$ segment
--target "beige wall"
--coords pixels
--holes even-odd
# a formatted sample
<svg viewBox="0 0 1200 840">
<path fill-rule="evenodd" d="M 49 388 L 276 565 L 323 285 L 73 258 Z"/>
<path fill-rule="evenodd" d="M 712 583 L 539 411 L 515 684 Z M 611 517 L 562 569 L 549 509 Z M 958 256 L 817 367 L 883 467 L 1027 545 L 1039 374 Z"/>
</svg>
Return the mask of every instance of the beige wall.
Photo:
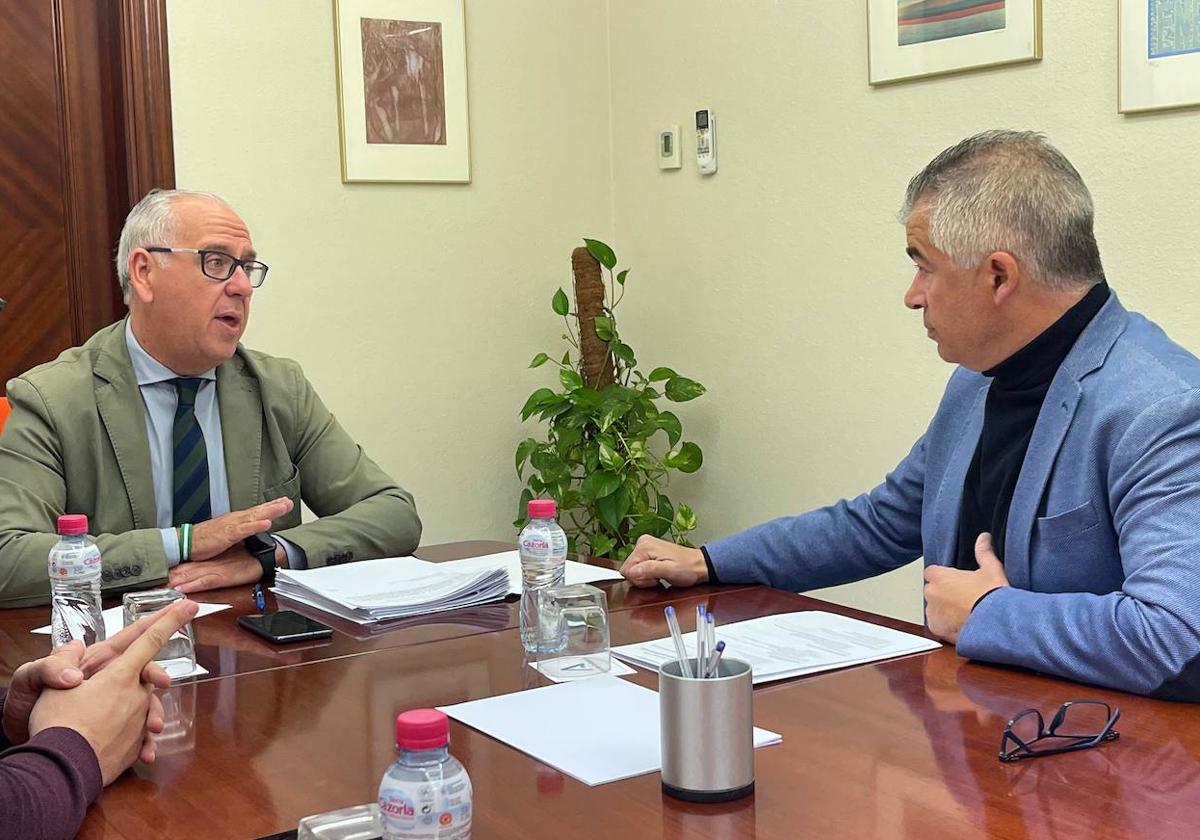
<svg viewBox="0 0 1200 840">
<path fill-rule="evenodd" d="M 866 27 L 863 0 L 832 3 L 699 0 L 611 0 L 610 9 L 614 149 L 615 243 L 641 280 L 625 318 L 640 347 L 653 335 L 656 362 L 678 362 L 708 386 L 708 396 L 684 408 L 685 426 L 706 449 L 704 470 L 676 486 L 694 501 L 706 537 L 867 490 L 901 458 L 924 429 L 950 372 L 925 337 L 917 314 L 902 309 L 901 295 L 911 274 L 896 213 L 907 179 L 943 147 L 970 133 L 993 127 L 1044 129 L 1079 168 L 1096 197 L 1098 235 L 1109 278 L 1125 304 L 1144 311 L 1192 350 L 1200 350 L 1200 286 L 1191 267 L 1200 217 L 1200 112 L 1131 117 L 1116 114 L 1116 4 L 1074 0 L 1044 4 L 1045 60 L 1035 63 L 872 89 L 866 82 Z M 700 106 L 717 114 L 719 171 L 709 179 L 696 173 L 692 140 L 685 135 L 683 170 L 663 173 L 654 166 L 654 137 L 660 126 L 687 122 Z M 920 569 L 916 566 L 829 595 L 839 600 L 915 620 L 920 616 Z"/>
<path fill-rule="evenodd" d="M 863 3 L 672 0 L 467 0 L 474 183 L 470 187 L 340 184 L 330 6 L 325 0 L 173 1 L 169 8 L 177 161 L 180 184 L 223 191 L 244 213 L 273 272 L 259 299 L 248 340 L 264 350 L 297 358 L 352 433 L 418 496 L 429 542 L 477 536 L 506 538 L 517 487 L 510 455 L 522 432 L 513 413 L 540 379 L 522 368 L 532 354 L 558 340 L 546 300 L 567 275 L 566 255 L 578 234 L 608 235 L 631 274 L 621 327 L 646 365 L 670 364 L 706 383 L 709 395 L 680 408 L 686 433 L 706 450 L 705 469 L 672 483 L 672 493 L 695 504 L 702 540 L 869 488 L 905 454 L 931 415 L 949 372 L 899 299 L 911 273 L 895 215 L 906 180 L 941 148 L 969 133 L 996 126 L 1044 129 L 1078 166 L 1097 198 L 1098 234 L 1109 277 L 1125 304 L 1146 312 L 1186 346 L 1200 351 L 1200 290 L 1189 265 L 1200 215 L 1200 112 L 1123 117 L 1116 113 L 1116 17 L 1083 0 L 1045 4 L 1045 61 L 875 89 L 867 86 Z M 920 617 L 919 568 L 915 567 L 831 593 L 835 599 L 911 619 Z M 720 170 L 712 179 L 698 176 L 687 125 L 697 106 L 717 112 Z M 684 169 L 661 173 L 653 161 L 655 132 L 676 122 L 684 127 Z"/>
<path fill-rule="evenodd" d="M 342 184 L 340 178 L 332 3 L 327 0 L 173 0 L 168 7 L 177 178 L 180 186 L 213 190 L 227 197 L 246 219 L 271 275 L 255 297 L 247 345 L 299 360 L 324 400 L 370 454 L 416 496 L 428 543 L 471 538 L 511 538 L 519 488 L 512 455 L 522 433 L 517 412 L 544 372 L 524 369 L 536 351 L 555 342 L 560 331 L 548 301 L 569 271 L 569 253 L 583 235 L 608 236 L 611 212 L 606 24 L 604 4 L 530 0 L 467 3 L 467 44 L 473 178 L 472 185 Z"/>
</svg>

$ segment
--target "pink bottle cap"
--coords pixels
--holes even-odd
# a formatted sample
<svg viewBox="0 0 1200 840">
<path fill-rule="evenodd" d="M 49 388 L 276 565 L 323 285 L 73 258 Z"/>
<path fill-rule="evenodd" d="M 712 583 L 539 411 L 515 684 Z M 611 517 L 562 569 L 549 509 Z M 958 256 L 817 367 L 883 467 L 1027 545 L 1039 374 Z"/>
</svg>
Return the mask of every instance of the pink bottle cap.
<svg viewBox="0 0 1200 840">
<path fill-rule="evenodd" d="M 528 502 L 528 517 L 537 519 L 554 518 L 557 512 L 556 503 L 553 499 L 533 499 Z"/>
<path fill-rule="evenodd" d="M 88 519 L 86 515 L 76 514 L 64 514 L 57 517 L 57 532 L 61 535 L 79 535 L 86 534 L 88 529 Z"/>
<path fill-rule="evenodd" d="M 426 750 L 446 746 L 449 741 L 449 726 L 448 717 L 443 713 L 435 709 L 415 709 L 398 715 L 395 726 L 395 742 L 397 747 L 408 750 Z"/>
</svg>

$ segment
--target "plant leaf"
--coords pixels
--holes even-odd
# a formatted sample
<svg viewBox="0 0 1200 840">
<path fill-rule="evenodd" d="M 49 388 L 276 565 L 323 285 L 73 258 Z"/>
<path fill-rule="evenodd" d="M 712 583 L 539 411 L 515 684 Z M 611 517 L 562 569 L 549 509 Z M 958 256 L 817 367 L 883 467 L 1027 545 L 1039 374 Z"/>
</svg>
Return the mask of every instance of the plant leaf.
<svg viewBox="0 0 1200 840">
<path fill-rule="evenodd" d="M 620 341 L 616 341 L 609 345 L 613 353 L 620 360 L 628 367 L 633 367 L 637 364 L 634 352 L 630 346 Z"/>
<path fill-rule="evenodd" d="M 695 514 L 691 508 L 686 503 L 680 503 L 675 512 L 673 523 L 675 527 L 682 531 L 689 531 L 694 530 L 697 526 L 697 522 Z"/>
<path fill-rule="evenodd" d="M 548 484 L 556 480 L 569 477 L 570 468 L 549 445 L 537 448 L 531 455 L 530 460 L 531 465 L 539 471 Z"/>
<path fill-rule="evenodd" d="M 539 411 L 543 405 L 550 401 L 557 399 L 558 395 L 549 388 L 540 388 L 529 397 L 521 411 L 521 417 L 523 421 L 533 414 Z"/>
<path fill-rule="evenodd" d="M 664 464 L 671 468 L 677 469 L 685 473 L 693 473 L 701 467 L 703 459 L 700 447 L 693 442 L 685 442 L 679 449 L 668 453 L 664 459 Z"/>
<path fill-rule="evenodd" d="M 569 311 L 569 302 L 567 296 L 561 287 L 556 292 L 552 299 L 552 309 L 558 315 L 565 317 Z"/>
<path fill-rule="evenodd" d="M 610 270 L 614 268 L 617 260 L 612 248 L 602 241 L 584 238 L 583 240 L 590 254 L 606 268 Z"/>
<path fill-rule="evenodd" d="M 549 356 L 545 353 L 538 353 L 530 363 L 529 368 L 538 368 L 549 360 Z"/>
<path fill-rule="evenodd" d="M 599 557 L 605 557 L 612 549 L 615 544 L 615 540 L 608 536 L 603 534 L 594 534 L 589 539 L 589 551 L 592 556 Z"/>
<path fill-rule="evenodd" d="M 613 493 L 598 500 L 596 504 L 598 514 L 602 522 L 614 531 L 618 530 L 622 521 L 630 509 L 632 502 L 631 496 L 625 487 L 621 486 Z"/>
<path fill-rule="evenodd" d="M 568 391 L 573 391 L 583 387 L 583 381 L 581 375 L 575 370 L 569 369 L 560 371 L 560 381 L 564 389 Z"/>
<path fill-rule="evenodd" d="M 682 433 L 681 421 L 673 412 L 667 411 L 662 411 L 655 419 L 654 423 L 655 427 L 666 432 L 668 437 L 669 446 L 673 448 L 677 444 L 681 437 Z"/>
<path fill-rule="evenodd" d="M 612 319 L 606 316 L 596 316 L 594 320 L 594 328 L 598 337 L 602 340 L 608 342 L 613 340 L 616 336 Z"/>
<path fill-rule="evenodd" d="M 521 493 L 518 504 L 518 512 L 516 522 L 521 523 L 522 528 L 524 524 L 527 516 L 527 503 L 534 498 L 533 494 L 528 488 L 524 488 Z"/>
<path fill-rule="evenodd" d="M 673 524 L 674 514 L 674 509 L 668 497 L 659 493 L 657 503 L 657 516 L 658 529 L 654 535 L 662 537 Z"/>
<path fill-rule="evenodd" d="M 601 438 L 599 441 L 599 460 L 602 466 L 610 470 L 618 470 L 624 465 L 624 461 L 617 453 L 613 447 L 607 440 Z"/>
<path fill-rule="evenodd" d="M 585 500 L 595 500 L 603 498 L 615 492 L 620 486 L 620 477 L 610 472 L 596 471 L 588 475 L 580 485 L 580 492 Z"/>
<path fill-rule="evenodd" d="M 622 286 L 625 284 L 627 275 L 629 274 L 630 269 L 625 269 L 618 273 L 616 279 L 617 283 Z"/>
<path fill-rule="evenodd" d="M 520 442 L 516 450 L 515 459 L 516 468 L 519 477 L 523 478 L 523 468 L 530 455 L 538 445 L 538 441 L 533 438 L 527 438 Z"/>
<path fill-rule="evenodd" d="M 649 382 L 668 380 L 679 376 L 674 370 L 668 367 L 656 367 L 649 375 Z"/>
<path fill-rule="evenodd" d="M 686 402 L 705 394 L 704 386 L 693 380 L 680 376 L 675 376 L 667 380 L 665 387 L 665 394 L 668 399 L 675 402 Z"/>
</svg>

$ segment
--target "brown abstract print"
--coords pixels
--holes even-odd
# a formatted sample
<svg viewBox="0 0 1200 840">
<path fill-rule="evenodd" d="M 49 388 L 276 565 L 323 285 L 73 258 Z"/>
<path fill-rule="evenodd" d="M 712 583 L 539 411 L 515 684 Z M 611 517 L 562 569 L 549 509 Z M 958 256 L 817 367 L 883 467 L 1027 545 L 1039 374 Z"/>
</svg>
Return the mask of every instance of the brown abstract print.
<svg viewBox="0 0 1200 840">
<path fill-rule="evenodd" d="M 368 144 L 407 144 L 446 145 L 445 88 L 441 23 L 429 22 L 361 18 L 366 138 Z"/>
</svg>

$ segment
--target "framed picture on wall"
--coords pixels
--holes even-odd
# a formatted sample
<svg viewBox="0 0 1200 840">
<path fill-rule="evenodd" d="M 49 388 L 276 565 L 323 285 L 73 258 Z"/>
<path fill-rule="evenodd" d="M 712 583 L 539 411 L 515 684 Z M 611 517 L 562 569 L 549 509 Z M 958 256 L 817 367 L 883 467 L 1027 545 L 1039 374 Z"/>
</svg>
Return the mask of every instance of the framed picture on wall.
<svg viewBox="0 0 1200 840">
<path fill-rule="evenodd" d="M 342 182 L 470 182 L 470 167 L 464 5 L 463 0 L 334 0 L 335 34 Z"/>
<path fill-rule="evenodd" d="M 1119 65 L 1118 110 L 1123 113 L 1176 108 L 1200 105 L 1200 0 L 1120 0 Z"/>
<path fill-rule="evenodd" d="M 1038 60 L 1042 57 L 1041 0 L 867 0 L 868 27 L 869 83 L 875 85 L 1018 62 Z"/>
</svg>

